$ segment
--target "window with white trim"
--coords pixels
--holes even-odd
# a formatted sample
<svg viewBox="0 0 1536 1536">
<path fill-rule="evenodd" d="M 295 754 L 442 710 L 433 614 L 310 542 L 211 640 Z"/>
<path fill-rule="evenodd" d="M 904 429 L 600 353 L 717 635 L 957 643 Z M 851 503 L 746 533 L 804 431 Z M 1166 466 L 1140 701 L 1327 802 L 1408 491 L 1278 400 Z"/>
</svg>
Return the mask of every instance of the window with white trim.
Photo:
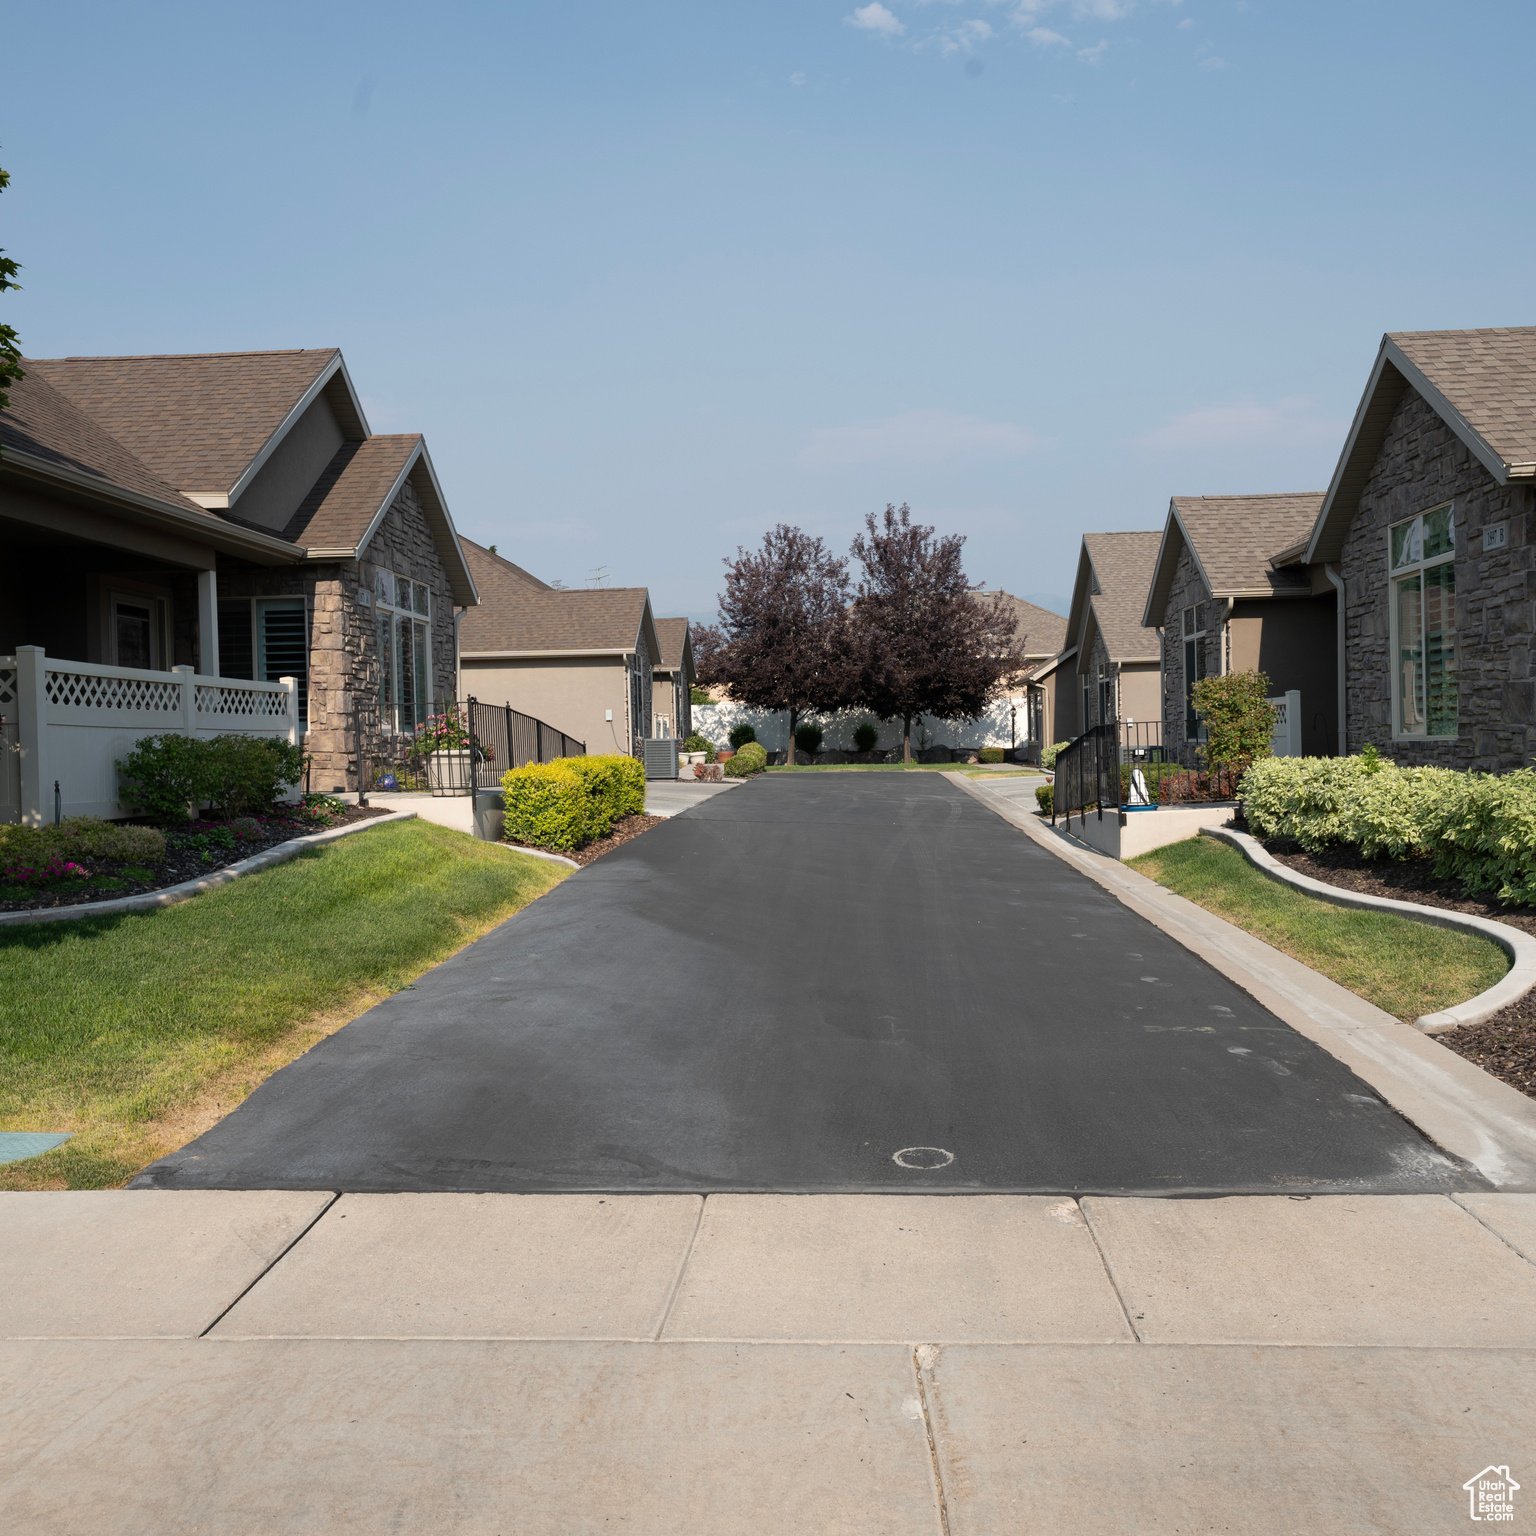
<svg viewBox="0 0 1536 1536">
<path fill-rule="evenodd" d="M 1453 507 L 1449 504 L 1395 524 L 1388 530 L 1394 735 L 1403 737 L 1454 738 L 1458 734 L 1456 652 L 1454 617 L 1455 587 Z"/>
<path fill-rule="evenodd" d="M 431 713 L 434 692 L 431 641 L 432 596 L 426 584 L 383 570 L 375 571 L 374 602 L 379 660 L 379 695 L 382 717 L 387 727 L 410 732 L 423 724 Z"/>
<path fill-rule="evenodd" d="M 275 681 L 289 675 L 296 679 L 300 722 L 307 723 L 309 624 L 307 601 L 303 596 L 221 599 L 218 605 L 219 671 L 225 677 Z"/>
</svg>

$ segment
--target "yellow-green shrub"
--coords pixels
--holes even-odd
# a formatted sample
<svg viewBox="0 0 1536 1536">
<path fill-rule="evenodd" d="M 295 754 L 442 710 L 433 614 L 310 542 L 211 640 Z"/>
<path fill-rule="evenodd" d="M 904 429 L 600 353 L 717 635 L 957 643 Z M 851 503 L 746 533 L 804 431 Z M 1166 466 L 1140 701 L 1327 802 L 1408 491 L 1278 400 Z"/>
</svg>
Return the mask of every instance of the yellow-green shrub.
<svg viewBox="0 0 1536 1536">
<path fill-rule="evenodd" d="M 1469 891 L 1495 891 L 1502 900 L 1536 906 L 1536 769 L 1494 776 L 1430 767 L 1403 768 L 1371 755 L 1339 759 L 1271 758 L 1256 762 L 1243 777 L 1240 793 L 1249 825 L 1261 836 L 1292 838 L 1310 853 L 1338 843 L 1356 846 L 1368 857 L 1432 857 L 1437 874 L 1458 878 Z"/>
<path fill-rule="evenodd" d="M 602 833 L 595 830 L 594 806 L 581 776 L 572 770 L 569 758 L 545 764 L 530 764 L 503 774 L 504 810 L 504 837 L 510 841 L 563 851 L 579 848 Z"/>
<path fill-rule="evenodd" d="M 763 771 L 767 768 L 767 752 L 758 742 L 752 741 L 742 746 L 724 765 L 724 776 L 734 778 L 744 778 Z"/>
<path fill-rule="evenodd" d="M 73 817 L 64 819 L 59 826 L 32 827 L 15 824 L 0 824 L 0 865 L 41 863 L 54 855 L 66 860 L 87 857 L 141 864 L 155 864 L 164 860 L 165 834 L 153 827 L 114 823 L 91 817 Z"/>
<path fill-rule="evenodd" d="M 581 778 L 606 820 L 601 836 L 606 834 L 614 822 L 626 816 L 644 813 L 646 786 L 643 764 L 636 758 L 620 753 L 566 758 L 559 761 L 571 767 Z"/>
</svg>

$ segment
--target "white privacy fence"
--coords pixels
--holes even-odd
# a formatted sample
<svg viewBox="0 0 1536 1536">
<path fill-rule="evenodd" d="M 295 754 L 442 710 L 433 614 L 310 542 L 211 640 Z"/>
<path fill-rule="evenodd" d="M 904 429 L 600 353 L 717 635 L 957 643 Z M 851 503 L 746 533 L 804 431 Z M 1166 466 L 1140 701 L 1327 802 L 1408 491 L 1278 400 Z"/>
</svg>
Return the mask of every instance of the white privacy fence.
<svg viewBox="0 0 1536 1536">
<path fill-rule="evenodd" d="M 0 658 L 0 820 L 43 824 L 54 819 L 55 785 L 62 815 L 122 816 L 128 813 L 119 803 L 116 763 L 144 736 L 171 732 L 205 738 L 233 732 L 298 741 L 297 684 L 292 677 L 273 682 L 200 676 L 189 667 L 154 672 L 48 658 L 41 647 L 19 647 L 15 656 Z"/>
<path fill-rule="evenodd" d="M 966 721 L 948 721 L 925 715 L 913 721 L 912 744 L 915 751 L 932 745 L 968 749 L 1025 743 L 1029 734 L 1026 699 L 1003 697 L 991 703 L 980 718 Z M 719 747 L 725 747 L 731 729 L 738 724 L 751 724 L 758 740 L 769 752 L 786 749 L 788 712 L 760 710 L 727 701 L 711 705 L 692 707 L 693 729 Z M 850 709 L 829 713 L 808 712 L 800 717 L 801 723 L 819 725 L 824 731 L 822 750 L 854 750 L 854 730 L 865 722 L 877 728 L 877 750 L 899 748 L 902 743 L 902 721 L 879 721 L 870 711 Z"/>
<path fill-rule="evenodd" d="M 1301 697 L 1299 690 L 1290 690 L 1283 695 L 1271 698 L 1267 701 L 1275 710 L 1275 724 L 1271 746 L 1272 755 L 1279 757 L 1303 756 L 1302 738 Z"/>
</svg>

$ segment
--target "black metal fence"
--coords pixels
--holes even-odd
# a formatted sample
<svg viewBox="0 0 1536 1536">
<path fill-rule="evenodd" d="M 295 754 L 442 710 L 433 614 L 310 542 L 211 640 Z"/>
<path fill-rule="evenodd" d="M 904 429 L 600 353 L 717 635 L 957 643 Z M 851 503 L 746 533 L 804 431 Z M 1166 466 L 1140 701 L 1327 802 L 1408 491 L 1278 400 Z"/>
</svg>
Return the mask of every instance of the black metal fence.
<svg viewBox="0 0 1536 1536">
<path fill-rule="evenodd" d="M 371 700 L 358 700 L 353 709 L 353 748 L 358 764 L 359 789 L 364 792 L 426 791 L 438 796 L 469 795 L 475 788 L 493 785 L 508 768 L 585 753 L 585 744 L 507 706 L 491 706 L 471 698 L 464 702 L 447 701 L 433 705 L 434 712 L 418 720 L 409 707 L 383 706 Z"/>
<path fill-rule="evenodd" d="M 1093 810 L 1102 818 L 1103 812 L 1138 806 L 1228 801 L 1234 798 L 1240 774 L 1232 770 L 1208 768 L 1199 755 L 1199 742 L 1165 740 L 1161 722 L 1110 721 L 1090 728 L 1062 749 L 1055 760 L 1052 821 Z"/>
<path fill-rule="evenodd" d="M 467 702 L 466 719 L 470 749 L 467 761 L 471 777 L 467 789 L 494 787 L 506 771 L 533 763 L 551 762 L 559 758 L 586 755 L 585 743 L 507 706 L 488 705 L 471 697 Z"/>
</svg>

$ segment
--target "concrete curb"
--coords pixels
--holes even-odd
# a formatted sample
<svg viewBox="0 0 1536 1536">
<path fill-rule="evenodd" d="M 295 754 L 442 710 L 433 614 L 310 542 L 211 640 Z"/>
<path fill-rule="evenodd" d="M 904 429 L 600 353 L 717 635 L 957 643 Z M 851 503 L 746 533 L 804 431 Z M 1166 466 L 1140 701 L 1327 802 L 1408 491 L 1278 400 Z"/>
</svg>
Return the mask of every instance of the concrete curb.
<svg viewBox="0 0 1536 1536">
<path fill-rule="evenodd" d="M 516 853 L 566 865 L 573 869 L 579 869 L 584 866 L 567 857 L 550 852 L 522 845 L 518 845 L 498 840 L 489 844 Z"/>
<path fill-rule="evenodd" d="M 1522 931 L 1490 919 L 1352 891 L 1299 874 L 1272 857 L 1253 836 L 1224 828 L 1203 828 L 1201 834 L 1233 845 L 1266 877 L 1341 907 L 1383 911 L 1435 926 L 1470 933 L 1494 942 L 1511 958 L 1511 970 L 1492 987 L 1461 1004 L 1414 1019 L 1413 1027 L 1427 1034 L 1443 1033 L 1482 1022 L 1524 997 L 1536 984 L 1536 940 Z"/>
<path fill-rule="evenodd" d="M 1212 966 L 1285 1023 L 1338 1059 L 1431 1141 L 1473 1166 L 1499 1191 L 1536 1192 L 1536 1102 L 1410 1025 L 1398 1020 L 1316 971 L 1113 859 L 1041 823 L 1007 799 L 979 788 L 960 775 L 945 775 L 966 793 Z"/>
<path fill-rule="evenodd" d="M 391 823 L 416 818 L 415 811 L 398 811 L 363 822 L 293 839 L 208 875 L 156 891 L 69 907 L 36 909 L 21 912 L 0 914 L 0 927 L 82 919 L 93 917 L 154 910 L 180 903 L 251 873 L 289 861 L 308 848 Z"/>
</svg>

